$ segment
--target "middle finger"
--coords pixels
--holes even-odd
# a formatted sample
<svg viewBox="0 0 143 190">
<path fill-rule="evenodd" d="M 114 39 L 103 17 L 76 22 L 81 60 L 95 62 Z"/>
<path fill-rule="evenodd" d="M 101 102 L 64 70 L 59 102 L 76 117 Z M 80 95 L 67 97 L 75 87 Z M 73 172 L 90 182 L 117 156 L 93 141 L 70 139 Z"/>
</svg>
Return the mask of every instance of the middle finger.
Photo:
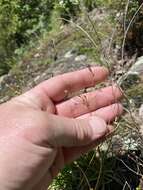
<svg viewBox="0 0 143 190">
<path fill-rule="evenodd" d="M 106 106 L 108 106 L 117 102 L 122 96 L 121 90 L 117 87 L 115 86 L 111 86 L 109 87 L 103 88 L 94 92 L 87 93 L 79 96 L 74 97 L 69 100 L 68 100 L 56 105 L 56 110 L 58 115 L 75 118 L 87 113 L 89 113 Z"/>
</svg>

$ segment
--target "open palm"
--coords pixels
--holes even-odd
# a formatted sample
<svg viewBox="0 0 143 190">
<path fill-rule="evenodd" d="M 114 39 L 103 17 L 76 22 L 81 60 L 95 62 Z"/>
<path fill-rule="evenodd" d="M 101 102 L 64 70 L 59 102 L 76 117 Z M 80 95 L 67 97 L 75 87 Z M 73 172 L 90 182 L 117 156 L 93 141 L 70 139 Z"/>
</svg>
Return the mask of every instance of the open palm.
<svg viewBox="0 0 143 190">
<path fill-rule="evenodd" d="M 104 88 L 65 100 L 68 94 L 78 91 L 85 88 L 94 86 L 105 79 L 108 75 L 107 69 L 100 67 L 92 67 L 92 68 L 57 76 L 42 83 L 31 90 L 20 96 L 15 98 L 8 102 L 1 105 L 0 108 L 0 150 L 0 179 L 1 189 L 10 190 L 22 189 L 27 190 L 46 190 L 48 185 L 52 182 L 52 180 L 64 166 L 66 164 L 74 160 L 87 151 L 96 146 L 99 141 L 104 139 L 108 134 L 112 132 L 112 127 L 107 125 L 122 113 L 122 106 L 117 102 L 121 98 L 122 94 L 118 88 L 114 86 Z"/>
</svg>

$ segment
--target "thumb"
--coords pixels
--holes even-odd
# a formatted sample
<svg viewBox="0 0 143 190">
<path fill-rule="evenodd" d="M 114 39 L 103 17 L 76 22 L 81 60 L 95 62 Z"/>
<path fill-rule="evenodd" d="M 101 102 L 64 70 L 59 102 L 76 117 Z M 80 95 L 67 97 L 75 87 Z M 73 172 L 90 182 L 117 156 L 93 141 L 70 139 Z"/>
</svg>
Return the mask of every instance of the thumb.
<svg viewBox="0 0 143 190">
<path fill-rule="evenodd" d="M 111 126 L 108 126 L 104 120 L 98 117 L 94 116 L 95 117 L 90 117 L 87 119 L 73 119 L 61 117 L 53 115 L 50 115 L 48 122 L 47 135 L 48 133 L 48 142 L 53 146 L 59 147 L 63 146 L 65 147 L 84 146 L 90 144 L 95 141 L 105 137 L 106 135 L 112 131 L 112 130 Z"/>
</svg>

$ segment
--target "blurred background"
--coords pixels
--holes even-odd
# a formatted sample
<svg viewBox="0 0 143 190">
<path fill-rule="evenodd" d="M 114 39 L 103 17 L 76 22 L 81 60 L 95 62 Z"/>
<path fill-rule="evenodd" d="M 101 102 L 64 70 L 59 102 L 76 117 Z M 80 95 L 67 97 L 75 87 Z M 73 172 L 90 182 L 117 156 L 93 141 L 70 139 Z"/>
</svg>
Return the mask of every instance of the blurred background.
<svg viewBox="0 0 143 190">
<path fill-rule="evenodd" d="M 113 190 L 143 190 L 143 143 L 142 135 L 143 131 L 143 34 L 143 4 L 142 0 L 123 0 L 119 1 L 113 0 L 0 0 L 0 104 L 17 95 L 22 93 L 43 81 L 58 74 L 96 65 L 106 66 L 110 72 L 110 77 L 107 82 L 87 91 L 91 91 L 99 87 L 115 83 L 124 90 L 124 98 L 123 102 L 125 109 L 125 113 L 123 117 L 115 121 L 114 125 L 116 130 L 114 136 L 104 143 L 97 147 L 89 153 L 83 156 L 78 160 L 65 168 L 54 181 L 49 190 Z"/>
</svg>

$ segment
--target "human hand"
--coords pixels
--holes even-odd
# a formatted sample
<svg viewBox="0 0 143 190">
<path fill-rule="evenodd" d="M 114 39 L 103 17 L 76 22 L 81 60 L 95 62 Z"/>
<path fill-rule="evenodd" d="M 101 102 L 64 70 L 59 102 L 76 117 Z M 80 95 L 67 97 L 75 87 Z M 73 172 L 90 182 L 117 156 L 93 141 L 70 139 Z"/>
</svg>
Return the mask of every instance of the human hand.
<svg viewBox="0 0 143 190">
<path fill-rule="evenodd" d="M 18 190 L 22 189 L 27 190 L 46 190 L 48 185 L 51 183 L 53 179 L 64 166 L 66 164 L 74 160 L 84 153 L 95 147 L 98 143 L 100 141 L 104 140 L 107 135 L 113 131 L 113 128 L 107 124 L 112 121 L 122 113 L 122 106 L 117 102 L 121 98 L 122 94 L 118 88 L 114 86 L 107 87 L 102 89 L 69 99 L 70 100 L 64 100 L 68 93 L 74 92 L 84 88 L 93 86 L 98 83 L 104 80 L 108 75 L 107 69 L 100 67 L 92 67 L 92 68 L 57 76 L 44 82 L 22 95 L 12 99 L 12 100 L 0 106 L 0 188 L 4 190 Z"/>
</svg>

